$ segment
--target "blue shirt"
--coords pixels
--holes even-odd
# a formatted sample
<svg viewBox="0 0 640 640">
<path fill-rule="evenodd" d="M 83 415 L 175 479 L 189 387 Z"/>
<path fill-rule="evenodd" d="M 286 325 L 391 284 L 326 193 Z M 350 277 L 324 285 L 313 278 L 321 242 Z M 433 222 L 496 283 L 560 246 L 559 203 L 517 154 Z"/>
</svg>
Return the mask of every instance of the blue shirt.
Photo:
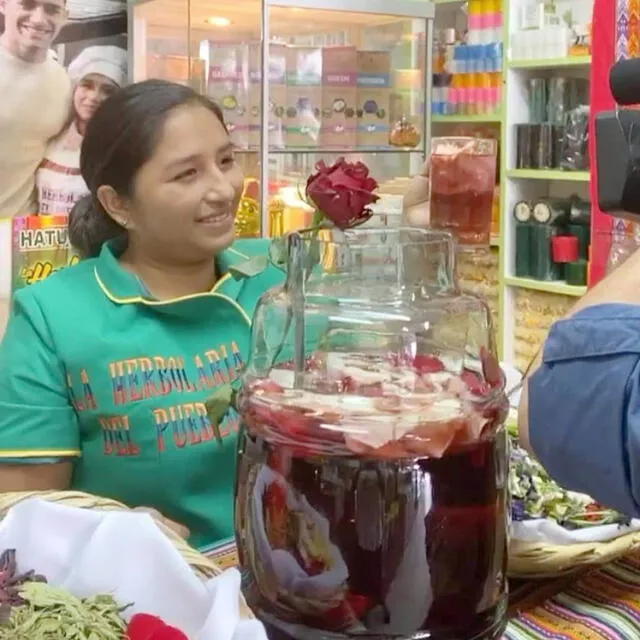
<svg viewBox="0 0 640 640">
<path fill-rule="evenodd" d="M 529 429 L 532 448 L 549 473 L 566 488 L 588 494 L 601 503 L 631 517 L 640 517 L 640 305 L 605 304 L 588 308 L 553 325 L 545 345 L 542 365 L 529 379 Z"/>
</svg>

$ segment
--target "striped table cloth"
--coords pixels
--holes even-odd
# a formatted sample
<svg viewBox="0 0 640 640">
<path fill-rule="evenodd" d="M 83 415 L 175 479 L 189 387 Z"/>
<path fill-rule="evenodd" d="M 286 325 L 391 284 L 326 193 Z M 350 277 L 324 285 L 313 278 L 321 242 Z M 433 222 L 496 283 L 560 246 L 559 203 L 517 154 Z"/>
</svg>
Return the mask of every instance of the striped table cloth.
<svg viewBox="0 0 640 640">
<path fill-rule="evenodd" d="M 630 640 L 640 638 L 640 553 L 622 559 L 582 576 L 562 592 L 549 598 L 542 604 L 526 612 L 521 613 L 509 623 L 504 640 Z"/>
<path fill-rule="evenodd" d="M 513 617 L 502 640 L 640 640 L 640 553 L 619 560 L 600 569 L 595 570 L 581 576 L 559 593 L 553 594 L 541 604 L 529 609 L 523 604 L 522 608 L 528 609 Z M 216 548 L 208 556 L 224 570 L 237 565 L 237 554 L 235 546 L 232 542 Z M 518 589 L 514 589 L 512 595 L 512 608 L 518 608 Z M 540 589 L 549 590 L 549 582 L 540 583 Z M 528 587 L 527 591 L 527 600 L 531 598 L 532 590 Z"/>
</svg>

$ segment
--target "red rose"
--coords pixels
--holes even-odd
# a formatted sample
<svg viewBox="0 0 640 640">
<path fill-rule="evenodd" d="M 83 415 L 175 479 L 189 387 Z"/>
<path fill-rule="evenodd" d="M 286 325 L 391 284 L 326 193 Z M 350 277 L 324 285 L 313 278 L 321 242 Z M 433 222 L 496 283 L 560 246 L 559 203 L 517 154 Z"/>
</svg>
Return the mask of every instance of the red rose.
<svg viewBox="0 0 640 640">
<path fill-rule="evenodd" d="M 128 624 L 126 633 L 125 640 L 188 640 L 187 636 L 177 629 L 165 623 L 158 617 L 147 614 L 135 614 Z"/>
<path fill-rule="evenodd" d="M 318 209 L 323 214 L 339 228 L 344 229 L 363 223 L 371 217 L 372 213 L 368 207 L 379 199 L 373 192 L 378 188 L 377 182 L 369 175 L 369 171 L 366 165 L 360 162 L 352 163 L 346 162 L 344 158 L 340 158 L 333 165 L 328 166 L 321 160 L 316 166 L 316 173 L 309 177 L 306 187 L 306 194 L 308 198 Z"/>
</svg>

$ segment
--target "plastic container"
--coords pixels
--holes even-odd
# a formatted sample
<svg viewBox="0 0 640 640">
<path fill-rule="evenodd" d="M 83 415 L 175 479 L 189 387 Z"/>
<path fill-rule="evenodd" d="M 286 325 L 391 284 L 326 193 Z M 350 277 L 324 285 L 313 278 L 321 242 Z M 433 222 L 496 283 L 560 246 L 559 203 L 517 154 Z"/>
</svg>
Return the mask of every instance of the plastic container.
<svg viewBox="0 0 640 640">
<path fill-rule="evenodd" d="M 287 284 L 264 295 L 255 311 L 250 358 L 238 407 L 242 418 L 236 494 L 237 545 L 244 578 L 244 596 L 273 639 L 403 639 L 500 638 L 505 627 L 507 522 L 505 418 L 508 404 L 504 391 L 504 378 L 498 365 L 489 308 L 480 299 L 459 293 L 455 279 L 453 238 L 447 233 L 421 229 L 360 230 L 323 232 L 318 252 L 309 236 L 291 235 Z M 320 266 L 309 268 L 318 255 Z"/>
<path fill-rule="evenodd" d="M 430 189 L 431 197 L 431 224 L 434 228 L 453 232 L 461 248 L 488 247 L 490 243 L 492 207 L 496 180 L 497 148 L 497 140 L 466 137 L 442 137 L 433 139 L 431 153 Z"/>
</svg>

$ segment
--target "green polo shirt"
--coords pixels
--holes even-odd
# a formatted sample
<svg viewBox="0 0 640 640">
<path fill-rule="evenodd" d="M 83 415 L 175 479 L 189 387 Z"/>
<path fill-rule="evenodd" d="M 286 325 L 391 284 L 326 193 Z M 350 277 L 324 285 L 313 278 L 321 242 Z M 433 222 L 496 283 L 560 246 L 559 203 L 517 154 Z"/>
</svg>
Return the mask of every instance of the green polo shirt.
<svg viewBox="0 0 640 640">
<path fill-rule="evenodd" d="M 219 426 L 223 441 L 219 444 L 203 404 L 218 386 L 238 378 L 248 354 L 251 320 L 260 295 L 283 280 L 282 272 L 272 266 L 252 275 L 242 275 L 242 267 L 251 257 L 267 253 L 268 240 L 240 240 L 216 259 L 220 278 L 211 291 L 168 301 L 150 300 L 139 280 L 119 265 L 116 246 L 106 244 L 99 257 L 79 263 L 16 293 L 13 313 L 0 349 L 0 461 L 67 459 L 74 460 L 72 489 L 112 498 L 133 506 L 150 506 L 190 528 L 192 545 L 203 549 L 233 535 L 233 492 L 238 416 L 231 409 Z"/>
</svg>

